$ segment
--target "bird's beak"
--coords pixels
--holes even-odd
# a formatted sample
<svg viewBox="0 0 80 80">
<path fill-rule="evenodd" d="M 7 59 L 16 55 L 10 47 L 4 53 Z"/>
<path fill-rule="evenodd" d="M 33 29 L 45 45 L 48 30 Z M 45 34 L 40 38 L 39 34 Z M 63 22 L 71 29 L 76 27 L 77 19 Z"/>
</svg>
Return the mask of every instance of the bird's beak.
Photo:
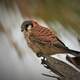
<svg viewBox="0 0 80 80">
<path fill-rule="evenodd" d="M 28 26 L 31 25 L 32 27 L 32 21 L 24 21 L 21 26 L 21 32 L 24 32 L 22 31 L 27 30 Z"/>
</svg>

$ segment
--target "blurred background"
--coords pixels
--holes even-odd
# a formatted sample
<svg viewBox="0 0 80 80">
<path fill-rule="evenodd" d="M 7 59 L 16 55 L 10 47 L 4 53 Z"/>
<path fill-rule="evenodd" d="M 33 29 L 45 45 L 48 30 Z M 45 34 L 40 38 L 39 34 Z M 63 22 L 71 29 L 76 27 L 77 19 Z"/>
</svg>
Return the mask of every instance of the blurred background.
<svg viewBox="0 0 80 80">
<path fill-rule="evenodd" d="M 80 42 L 79 44 L 80 38 L 80 4 L 80 0 L 0 0 L 0 80 L 57 80 L 55 79 L 46 77 L 41 75 L 41 73 L 48 73 L 53 75 L 52 73 L 43 67 L 40 63 L 40 59 L 38 59 L 32 51 L 27 45 L 27 43 L 25 42 L 23 34 L 21 32 L 21 26 L 22 22 L 26 19 L 35 19 L 41 24 L 47 26 L 49 26 L 55 30 L 60 38 L 69 48 L 80 51 Z M 59 59 L 63 60 L 65 56 L 66 55 L 57 55 L 56 57 Z M 65 60 L 64 60 L 65 62 L 67 61 Z"/>
</svg>

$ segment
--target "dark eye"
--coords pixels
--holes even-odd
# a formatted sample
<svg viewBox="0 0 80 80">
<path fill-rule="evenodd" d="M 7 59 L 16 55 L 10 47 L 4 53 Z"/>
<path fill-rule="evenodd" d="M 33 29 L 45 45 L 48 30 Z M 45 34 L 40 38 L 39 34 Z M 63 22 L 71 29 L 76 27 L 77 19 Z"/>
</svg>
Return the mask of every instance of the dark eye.
<svg viewBox="0 0 80 80">
<path fill-rule="evenodd" d="M 27 30 L 29 25 L 25 25 L 24 27 L 27 32 Z"/>
</svg>

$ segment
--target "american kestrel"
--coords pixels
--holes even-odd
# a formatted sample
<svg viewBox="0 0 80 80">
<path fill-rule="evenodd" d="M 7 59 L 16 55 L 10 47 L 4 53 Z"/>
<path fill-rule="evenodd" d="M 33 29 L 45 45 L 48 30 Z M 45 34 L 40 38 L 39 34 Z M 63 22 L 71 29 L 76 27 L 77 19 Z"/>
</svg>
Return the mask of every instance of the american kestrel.
<svg viewBox="0 0 80 80">
<path fill-rule="evenodd" d="M 24 21 L 21 26 L 21 30 L 24 34 L 24 35 L 29 47 L 35 52 L 38 57 L 42 56 L 43 55 L 50 55 L 62 53 L 69 53 L 75 56 L 79 56 L 78 57 L 80 56 L 80 52 L 72 50 L 65 46 L 65 44 L 59 39 L 55 33 L 56 32 L 51 31 L 51 29 L 44 27 L 38 24 L 39 23 L 33 20 L 27 20 L 29 21 Z M 68 59 L 74 60 L 74 58 L 70 58 L 68 55 L 67 58 Z"/>
</svg>

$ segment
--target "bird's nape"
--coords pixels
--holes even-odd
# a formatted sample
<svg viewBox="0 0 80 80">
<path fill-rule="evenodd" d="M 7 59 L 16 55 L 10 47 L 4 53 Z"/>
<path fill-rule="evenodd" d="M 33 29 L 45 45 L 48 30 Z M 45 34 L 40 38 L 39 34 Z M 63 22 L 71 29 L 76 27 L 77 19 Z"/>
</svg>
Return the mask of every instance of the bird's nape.
<svg viewBox="0 0 80 80">
<path fill-rule="evenodd" d="M 31 19 L 30 21 L 24 21 L 21 26 L 21 31 L 22 33 L 25 29 L 27 32 L 27 29 L 29 25 L 33 26 L 32 23 Z"/>
</svg>

